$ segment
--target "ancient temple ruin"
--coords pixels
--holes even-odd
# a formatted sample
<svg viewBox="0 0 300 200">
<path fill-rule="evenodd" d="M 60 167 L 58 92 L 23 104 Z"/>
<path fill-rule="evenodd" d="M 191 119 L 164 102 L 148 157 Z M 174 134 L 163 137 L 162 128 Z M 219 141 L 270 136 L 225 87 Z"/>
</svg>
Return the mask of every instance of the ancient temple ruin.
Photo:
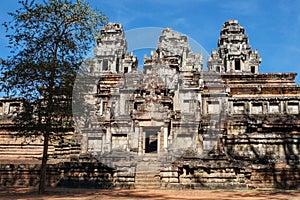
<svg viewBox="0 0 300 200">
<path fill-rule="evenodd" d="M 93 95 L 94 100 L 89 105 L 94 106 L 89 112 L 87 123 L 80 126 L 78 130 L 83 137 L 82 153 L 94 153 L 101 154 L 116 150 L 135 152 L 139 155 L 150 153 L 162 154 L 180 150 L 191 150 L 200 154 L 214 150 L 221 143 L 232 143 L 235 137 L 239 137 L 238 142 L 243 137 L 250 137 L 255 136 L 252 140 L 258 139 L 261 134 L 268 144 L 272 146 L 274 137 L 289 134 L 289 137 L 297 137 L 297 116 L 299 112 L 299 95 L 300 87 L 295 84 L 295 73 L 259 73 L 261 58 L 257 50 L 253 50 L 249 44 L 245 30 L 235 19 L 225 22 L 221 31 L 217 50 L 213 50 L 207 62 L 208 70 L 203 70 L 203 59 L 201 54 L 193 53 L 190 48 L 187 37 L 168 28 L 164 29 L 158 40 L 157 49 L 151 52 L 151 56 L 144 58 L 143 71 L 137 70 L 137 58 L 131 53 L 126 53 L 127 46 L 122 24 L 110 23 L 101 30 L 101 36 L 95 49 L 95 58 L 88 66 L 88 76 L 100 77 L 97 83 L 97 89 Z M 269 148 L 267 144 L 260 144 L 260 154 L 284 156 L 284 147 Z M 252 152 L 247 145 L 234 145 L 229 148 L 238 154 L 251 157 Z M 295 155 L 299 153 L 296 143 L 291 146 Z M 237 151 L 241 147 L 245 151 Z M 283 124 L 281 120 L 289 122 Z"/>
<path fill-rule="evenodd" d="M 203 68 L 204 61 L 202 53 L 192 52 L 187 37 L 169 28 L 163 29 L 155 50 L 151 51 L 151 56 L 140 60 L 131 52 L 127 52 L 126 38 L 121 24 L 109 23 L 101 30 L 101 35 L 94 49 L 94 57 L 86 61 L 81 74 L 79 74 L 74 87 L 73 106 L 74 119 L 76 123 L 74 136 L 78 150 L 78 156 L 90 156 L 114 169 L 114 175 L 108 179 L 127 187 L 142 187 L 199 188 L 203 187 L 214 188 L 235 188 L 264 187 L 299 188 L 300 176 L 299 168 L 300 142 L 299 126 L 300 86 L 295 84 L 296 73 L 261 73 L 259 69 L 262 58 L 256 49 L 252 49 L 244 28 L 234 19 L 225 22 L 220 33 L 217 49 L 212 51 L 207 61 L 207 69 Z M 143 62 L 143 70 L 138 70 L 138 62 Z M 0 109 L 4 113 L 6 102 L 2 102 Z M 59 145 L 53 147 L 54 154 Z"/>
</svg>

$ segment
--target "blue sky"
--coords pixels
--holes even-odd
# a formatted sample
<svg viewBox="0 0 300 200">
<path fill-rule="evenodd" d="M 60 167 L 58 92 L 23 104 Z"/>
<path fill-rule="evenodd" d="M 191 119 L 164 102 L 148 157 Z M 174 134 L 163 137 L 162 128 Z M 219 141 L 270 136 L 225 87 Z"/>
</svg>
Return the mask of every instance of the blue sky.
<svg viewBox="0 0 300 200">
<path fill-rule="evenodd" d="M 260 72 L 296 72 L 300 75 L 300 64 L 299 60 L 300 56 L 300 0 L 197 0 L 86 0 L 93 7 L 103 12 L 108 16 L 109 20 L 123 24 L 124 30 L 147 27 L 157 27 L 161 28 L 170 27 L 175 30 L 185 34 L 195 40 L 205 48 L 210 53 L 212 48 L 216 49 L 218 39 L 223 23 L 229 19 L 237 19 L 242 26 L 245 27 L 252 49 L 258 49 L 259 53 L 262 57 L 262 62 L 260 66 Z M 3 0 L 0 9 L 0 23 L 3 23 L 8 17 L 7 13 L 15 10 L 18 6 L 18 0 Z M 3 27 L 0 31 L 0 53 L 1 57 L 9 56 L 9 50 L 6 48 L 7 44 Z M 300 83 L 299 75 L 296 80 Z"/>
</svg>

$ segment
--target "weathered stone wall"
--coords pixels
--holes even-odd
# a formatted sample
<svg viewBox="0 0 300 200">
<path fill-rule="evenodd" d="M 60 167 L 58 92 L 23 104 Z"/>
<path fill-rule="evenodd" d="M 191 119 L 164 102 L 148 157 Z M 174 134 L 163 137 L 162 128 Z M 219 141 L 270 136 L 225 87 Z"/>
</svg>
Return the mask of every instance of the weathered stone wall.
<svg viewBox="0 0 300 200">
<path fill-rule="evenodd" d="M 86 162 L 67 162 L 56 165 L 57 170 L 59 170 L 59 179 L 55 186 L 69 187 L 88 188 L 104 188 L 106 189 L 113 188 L 114 184 L 114 170 L 100 163 Z"/>
<path fill-rule="evenodd" d="M 100 163 L 90 162 L 80 161 L 82 162 L 68 162 L 53 164 L 48 165 L 47 172 L 47 176 L 46 185 L 54 187 L 97 188 L 107 189 L 118 188 L 126 188 L 124 189 L 134 188 L 135 175 L 134 171 L 129 170 L 125 166 L 116 170 Z M 40 164 L 0 164 L 0 187 L 23 187 L 38 186 L 39 181 Z"/>
<path fill-rule="evenodd" d="M 16 161 L 14 160 L 25 161 L 22 163 L 40 163 L 40 159 L 42 158 L 43 146 L 43 137 L 39 136 L 40 137 L 33 137 L 29 138 L 19 136 L 16 132 L 9 130 L 0 128 L 0 163 L 10 163 L 10 161 Z M 65 132 L 63 137 L 59 139 L 52 141 L 49 145 L 48 151 L 49 159 L 50 163 L 55 163 L 63 161 L 68 161 L 73 158 L 78 158 L 80 150 L 80 145 L 74 139 L 74 132 Z"/>
<path fill-rule="evenodd" d="M 259 161 L 270 162 L 270 161 L 275 162 L 287 163 L 292 162 L 297 162 L 299 166 L 299 152 L 300 136 L 295 134 L 289 134 L 285 133 L 281 134 L 266 134 L 238 135 L 239 136 L 232 135 L 228 135 L 226 139 L 226 148 L 231 156 L 238 159 L 249 160 L 259 162 Z"/>
<path fill-rule="evenodd" d="M 223 160 L 213 159 L 208 162 L 200 164 L 199 160 L 195 162 L 195 160 L 181 163 L 177 163 L 172 166 L 166 167 L 160 171 L 160 184 L 161 189 L 247 189 L 253 188 L 266 189 L 299 189 L 300 185 L 300 168 L 292 165 L 282 164 L 267 165 L 259 164 L 251 164 L 244 166 L 237 162 L 226 162 Z M 135 172 L 126 167 L 115 170 L 99 163 L 87 162 L 66 162 L 54 165 L 48 165 L 47 178 L 47 185 L 52 187 L 99 188 L 106 189 L 119 188 L 128 189 L 135 188 Z M 40 164 L 0 164 L 0 187 L 26 187 L 38 185 Z M 189 165 L 188 162 L 193 163 L 193 165 Z"/>
<path fill-rule="evenodd" d="M 4 98 L 0 100 L 0 105 L 2 105 L 3 109 L 0 109 L 0 163 L 7 163 L 16 162 L 26 164 L 26 163 L 35 164 L 39 164 L 42 157 L 43 151 L 43 135 L 30 135 L 20 134 L 14 122 L 14 117 L 16 114 L 17 110 L 21 109 L 23 101 L 16 99 L 10 99 Z M 79 140 L 73 130 L 73 128 L 69 128 L 61 127 L 55 135 L 55 137 L 51 136 L 51 140 L 48 149 L 49 163 L 56 163 L 64 161 L 68 161 L 71 159 L 79 157 L 80 147 Z M 15 105 L 19 105 L 18 109 Z"/>
<path fill-rule="evenodd" d="M 40 164 L 0 164 L 0 187 L 22 187 L 37 186 L 39 179 Z M 47 174 L 46 184 L 49 186 L 55 186 L 59 179 L 59 171 L 56 167 L 55 165 L 48 165 Z"/>
<path fill-rule="evenodd" d="M 248 185 L 252 188 L 261 188 L 282 189 L 300 189 L 300 167 L 292 164 L 291 165 L 285 164 L 262 165 L 257 164 L 253 164 L 252 166 L 252 170 L 250 180 L 250 185 Z"/>
<path fill-rule="evenodd" d="M 244 189 L 248 188 L 250 180 L 251 171 L 242 166 L 237 162 L 229 162 L 223 159 L 217 159 L 202 160 L 193 158 L 193 160 L 178 161 L 173 164 L 173 166 L 167 167 L 162 170 L 160 174 L 161 180 L 161 184 L 162 188 L 183 189 Z"/>
<path fill-rule="evenodd" d="M 161 184 L 161 188 L 182 189 L 256 189 L 300 189 L 300 170 L 299 166 L 284 164 L 275 164 L 271 165 L 265 164 L 256 164 L 244 162 L 244 163 L 235 161 L 233 162 L 224 162 L 224 160 L 212 159 L 208 162 L 200 164 L 198 163 L 202 161 L 188 161 L 195 164 L 191 165 L 187 162 L 181 162 L 165 168 L 161 170 L 160 174 Z"/>
</svg>

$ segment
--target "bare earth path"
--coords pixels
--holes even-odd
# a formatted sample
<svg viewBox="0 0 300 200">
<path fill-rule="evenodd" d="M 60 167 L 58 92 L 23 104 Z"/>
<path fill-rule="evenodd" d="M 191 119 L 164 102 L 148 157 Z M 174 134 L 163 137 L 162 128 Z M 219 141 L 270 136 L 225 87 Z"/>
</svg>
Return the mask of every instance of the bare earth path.
<svg viewBox="0 0 300 200">
<path fill-rule="evenodd" d="M 111 200 L 115 199 L 120 200 L 143 200 L 141 199 L 150 200 L 185 200 L 189 199 L 196 200 L 262 200 L 266 199 L 279 200 L 300 200 L 300 191 L 258 191 L 254 190 L 250 191 L 236 191 L 214 190 L 107 190 L 85 189 L 54 188 L 48 189 L 45 195 L 36 195 L 36 189 L 32 188 L 6 189 L 1 188 L 0 192 L 0 199 L 10 200 L 29 200 L 33 199 L 38 200 L 98 200 Z"/>
</svg>

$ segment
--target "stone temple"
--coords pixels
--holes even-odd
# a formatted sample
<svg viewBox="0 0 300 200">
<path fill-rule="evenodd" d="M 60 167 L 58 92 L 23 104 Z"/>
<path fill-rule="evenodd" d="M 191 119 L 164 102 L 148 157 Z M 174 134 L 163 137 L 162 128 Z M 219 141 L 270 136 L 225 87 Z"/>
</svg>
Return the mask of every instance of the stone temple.
<svg viewBox="0 0 300 200">
<path fill-rule="evenodd" d="M 299 111 L 300 101 L 300 86 L 295 84 L 296 73 L 261 73 L 259 68 L 262 59 L 257 50 L 251 48 L 244 28 L 235 20 L 228 20 L 222 25 L 217 50 L 213 50 L 207 60 L 207 69 L 203 68 L 204 62 L 203 54 L 192 52 L 187 37 L 169 28 L 164 29 L 159 37 L 156 49 L 152 51 L 150 57 L 144 56 L 142 71 L 138 69 L 138 58 L 132 53 L 127 53 L 127 44 L 122 24 L 108 23 L 101 31 L 101 35 L 94 49 L 94 57 L 86 61 L 82 73 L 78 75 L 73 92 L 73 111 L 76 131 L 67 132 L 63 143 L 54 142 L 50 148 L 49 162 L 53 163 L 52 172 L 58 168 L 64 173 L 55 175 L 61 177 L 59 183 L 52 179 L 48 183 L 54 185 L 61 185 L 74 183 L 81 184 L 80 180 L 97 180 L 98 187 L 156 188 L 299 188 L 300 182 L 299 158 L 300 154 L 300 115 Z M 10 154 L 9 158 L 21 158 L 20 141 L 10 141 L 14 132 L 9 129 L 11 123 L 2 120 L 0 154 L 4 154 L 9 148 L 16 152 Z M 2 116 L 8 115 L 15 105 L 23 103 L 19 100 L 2 99 L 0 109 Z M 36 159 L 40 156 L 36 149 L 41 143 L 35 143 L 35 148 L 27 146 L 27 160 Z M 10 159 L 6 158 L 1 161 L 3 170 Z M 0 177 L 3 186 L 5 178 Z M 79 175 L 86 174 L 84 178 Z"/>
</svg>

